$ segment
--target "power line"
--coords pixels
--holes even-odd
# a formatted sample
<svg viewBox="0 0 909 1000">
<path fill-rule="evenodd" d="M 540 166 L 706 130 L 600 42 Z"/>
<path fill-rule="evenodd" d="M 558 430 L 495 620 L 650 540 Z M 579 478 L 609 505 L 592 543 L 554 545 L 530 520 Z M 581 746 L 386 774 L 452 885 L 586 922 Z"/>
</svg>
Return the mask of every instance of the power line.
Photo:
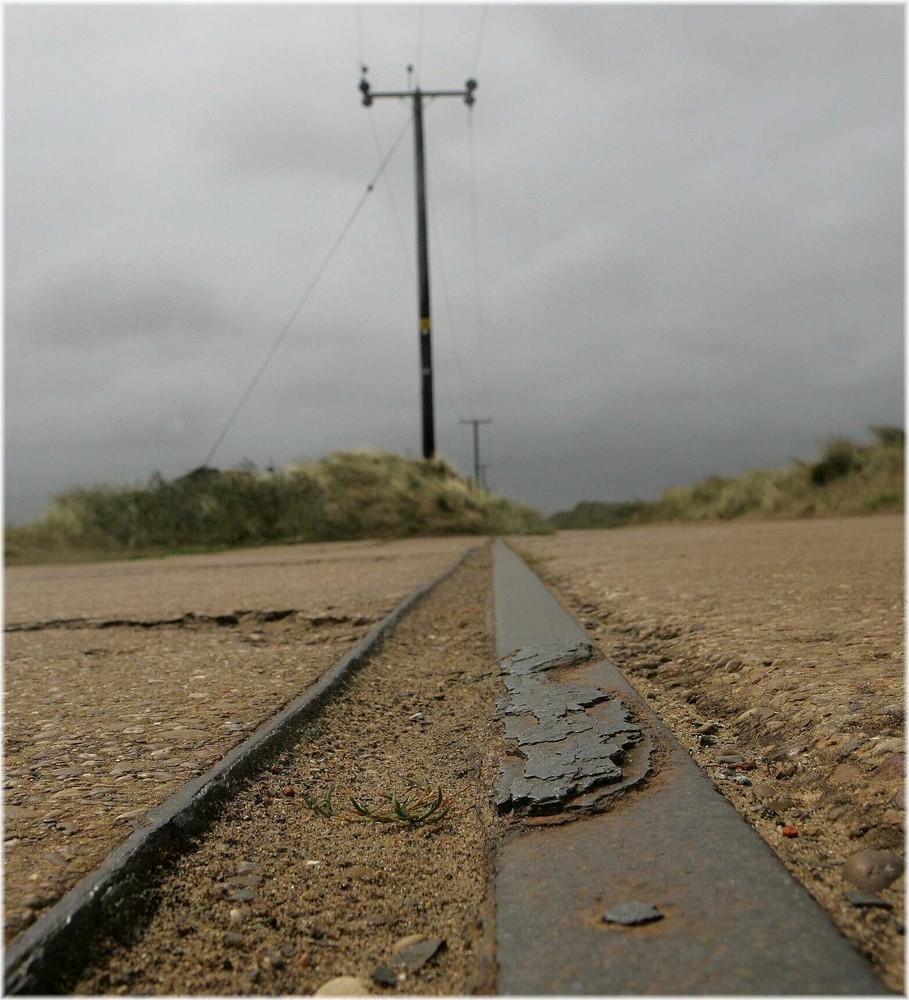
<svg viewBox="0 0 909 1000">
<path fill-rule="evenodd" d="M 457 332 L 449 288 L 446 276 L 445 265 L 441 243 L 438 235 L 439 231 L 437 215 L 433 203 L 429 202 L 427 206 L 431 222 L 430 233 L 430 240 L 433 258 L 438 261 L 438 268 L 449 325 L 450 340 L 462 389 L 466 391 L 468 384 L 464 371 L 458 344 Z"/>
<path fill-rule="evenodd" d="M 468 116 L 468 142 L 471 197 L 471 221 L 473 252 L 474 300 L 474 318 L 480 381 L 484 401 L 487 409 L 491 408 L 491 400 L 487 375 L 487 361 L 483 331 L 484 319 L 482 311 L 481 272 L 479 254 L 479 229 L 478 188 L 475 157 L 475 144 L 473 128 L 473 110 L 471 106 Z"/>
<path fill-rule="evenodd" d="M 420 4 L 418 8 L 417 48 L 416 69 L 415 82 L 418 89 L 420 84 L 420 76 L 422 68 L 422 57 L 424 33 L 424 16 L 425 8 L 424 4 Z"/>
<path fill-rule="evenodd" d="M 484 4 L 482 8 L 481 16 L 471 76 L 476 77 L 479 62 L 481 45 L 488 11 L 488 4 Z"/>
<path fill-rule="evenodd" d="M 362 33 L 361 14 L 360 6 L 356 5 L 354 8 L 356 27 L 357 40 L 358 44 L 359 64 L 362 66 L 365 60 L 364 55 L 363 37 Z"/>
<path fill-rule="evenodd" d="M 398 238 L 410 283 L 414 288 L 416 279 L 410 265 L 410 255 L 390 181 L 386 173 L 382 178 L 384 187 L 387 193 Z M 375 146 L 380 160 L 385 156 L 374 118 L 371 114 L 368 118 Z"/>
<path fill-rule="evenodd" d="M 475 328 L 482 394 L 487 410 L 491 408 L 491 399 L 487 375 L 487 360 L 485 354 L 485 343 L 483 337 L 483 327 L 484 321 L 482 307 L 481 274 L 479 251 L 479 230 L 478 191 L 473 123 L 473 105 L 468 110 L 468 143 L 471 196 L 471 222 L 473 253 Z M 476 78 L 479 64 L 481 49 L 489 6 L 484 4 L 481 12 L 473 63 L 472 76 Z"/>
<path fill-rule="evenodd" d="M 410 282 L 415 287 L 415 276 L 410 267 L 410 256 L 405 238 L 391 184 L 388 175 L 384 174 L 382 180 L 387 194 L 405 265 Z M 359 56 L 358 63 L 361 72 L 367 72 L 363 37 L 360 5 L 355 6 L 357 37 L 357 44 Z M 384 158 L 385 153 L 374 118 L 370 115 L 368 119 L 373 140 L 380 161 Z"/>
<path fill-rule="evenodd" d="M 412 122 L 408 119 L 389 151 L 379 166 L 319 267 L 317 269 L 306 290 L 272 344 L 264 359 L 250 381 L 231 413 L 203 462 L 203 467 L 208 465 L 265 372 L 270 362 L 290 330 L 297 317 L 316 287 L 324 272 L 348 233 L 377 182 L 410 126 Z"/>
<path fill-rule="evenodd" d="M 443 247 L 444 241 L 440 239 L 441 230 L 435 205 L 432 201 L 427 201 L 430 225 L 429 231 L 432 257 L 437 261 L 446 314 L 448 319 L 448 329 L 445 333 L 450 336 L 450 342 L 465 403 L 480 409 L 477 379 L 470 379 L 464 365 L 458 343 L 460 334 L 470 333 L 469 299 L 466 303 L 467 308 L 459 312 L 457 323 L 447 275 Z M 474 234 L 476 229 L 474 212 Z M 466 320 L 461 319 L 466 312 Z M 477 239 L 474 235 L 474 247 Z M 487 404 L 486 409 L 492 408 Z M 475 296 L 475 303 L 479 300 Z"/>
</svg>

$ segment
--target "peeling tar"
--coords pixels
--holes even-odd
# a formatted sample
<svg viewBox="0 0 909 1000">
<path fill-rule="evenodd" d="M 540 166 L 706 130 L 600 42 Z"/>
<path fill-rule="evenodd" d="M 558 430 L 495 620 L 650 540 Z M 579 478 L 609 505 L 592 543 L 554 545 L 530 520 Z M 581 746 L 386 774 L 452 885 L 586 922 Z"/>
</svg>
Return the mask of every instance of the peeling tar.
<svg viewBox="0 0 909 1000">
<path fill-rule="evenodd" d="M 554 681 L 550 675 L 555 668 L 577 665 L 593 658 L 594 648 L 585 642 L 547 644 L 527 647 L 501 662 L 507 694 L 496 705 L 496 717 L 504 721 L 506 739 L 513 741 L 517 755 L 504 768 L 497 783 L 495 799 L 498 810 L 537 813 L 560 811 L 572 800 L 605 785 L 623 781 L 622 763 L 627 751 L 643 739 L 641 728 L 631 721 L 629 711 L 619 698 L 597 687 Z M 597 706 L 595 717 L 588 711 Z"/>
</svg>

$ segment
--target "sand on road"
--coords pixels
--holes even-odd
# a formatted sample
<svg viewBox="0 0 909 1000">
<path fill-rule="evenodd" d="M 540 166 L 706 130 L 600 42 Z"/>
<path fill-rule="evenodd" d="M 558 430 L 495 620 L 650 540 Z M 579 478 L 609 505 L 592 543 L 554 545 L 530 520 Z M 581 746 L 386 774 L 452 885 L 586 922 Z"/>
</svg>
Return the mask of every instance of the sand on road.
<svg viewBox="0 0 909 1000">
<path fill-rule="evenodd" d="M 5 576 L 4 804 L 5 934 L 7 940 L 30 924 L 132 832 L 145 812 L 207 769 L 330 668 L 407 595 L 445 571 L 475 539 L 449 538 L 268 547 L 205 555 L 106 563 L 8 568 Z"/>
</svg>

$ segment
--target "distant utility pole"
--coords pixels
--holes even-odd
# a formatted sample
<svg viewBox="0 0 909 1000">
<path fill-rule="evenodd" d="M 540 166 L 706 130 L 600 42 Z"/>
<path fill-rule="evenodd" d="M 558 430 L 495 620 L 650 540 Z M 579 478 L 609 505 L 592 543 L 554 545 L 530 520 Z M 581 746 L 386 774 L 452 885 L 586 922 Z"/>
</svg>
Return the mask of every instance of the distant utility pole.
<svg viewBox="0 0 909 1000">
<path fill-rule="evenodd" d="M 476 80 L 467 79 L 464 91 L 421 91 L 418 86 L 413 90 L 398 92 L 372 92 L 370 83 L 366 79 L 367 67 L 362 66 L 363 76 L 358 87 L 363 93 L 362 103 L 369 108 L 375 98 L 411 98 L 413 103 L 416 180 L 416 203 L 419 292 L 419 329 L 422 419 L 422 442 L 424 459 L 429 459 L 435 456 L 435 443 L 431 335 L 430 293 L 429 276 L 423 119 L 422 108 L 424 98 L 463 97 L 468 107 L 474 103 L 473 93 L 477 86 Z M 408 67 L 408 73 L 412 72 L 412 67 Z"/>
<path fill-rule="evenodd" d="M 460 418 L 460 424 L 473 424 L 474 458 L 474 480 L 477 487 L 481 487 L 481 470 L 485 470 L 485 466 L 481 466 L 480 459 L 479 432 L 479 426 L 492 423 L 492 418 Z"/>
</svg>

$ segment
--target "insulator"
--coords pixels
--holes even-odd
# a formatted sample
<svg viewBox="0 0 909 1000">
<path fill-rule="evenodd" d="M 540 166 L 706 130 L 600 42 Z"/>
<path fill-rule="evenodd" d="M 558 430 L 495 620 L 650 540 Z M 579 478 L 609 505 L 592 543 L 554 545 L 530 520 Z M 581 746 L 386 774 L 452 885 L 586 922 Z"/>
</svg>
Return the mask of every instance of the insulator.
<svg viewBox="0 0 909 1000">
<path fill-rule="evenodd" d="M 476 79 L 471 78 L 466 81 L 466 89 L 471 92 L 476 89 L 478 85 Z"/>
</svg>

